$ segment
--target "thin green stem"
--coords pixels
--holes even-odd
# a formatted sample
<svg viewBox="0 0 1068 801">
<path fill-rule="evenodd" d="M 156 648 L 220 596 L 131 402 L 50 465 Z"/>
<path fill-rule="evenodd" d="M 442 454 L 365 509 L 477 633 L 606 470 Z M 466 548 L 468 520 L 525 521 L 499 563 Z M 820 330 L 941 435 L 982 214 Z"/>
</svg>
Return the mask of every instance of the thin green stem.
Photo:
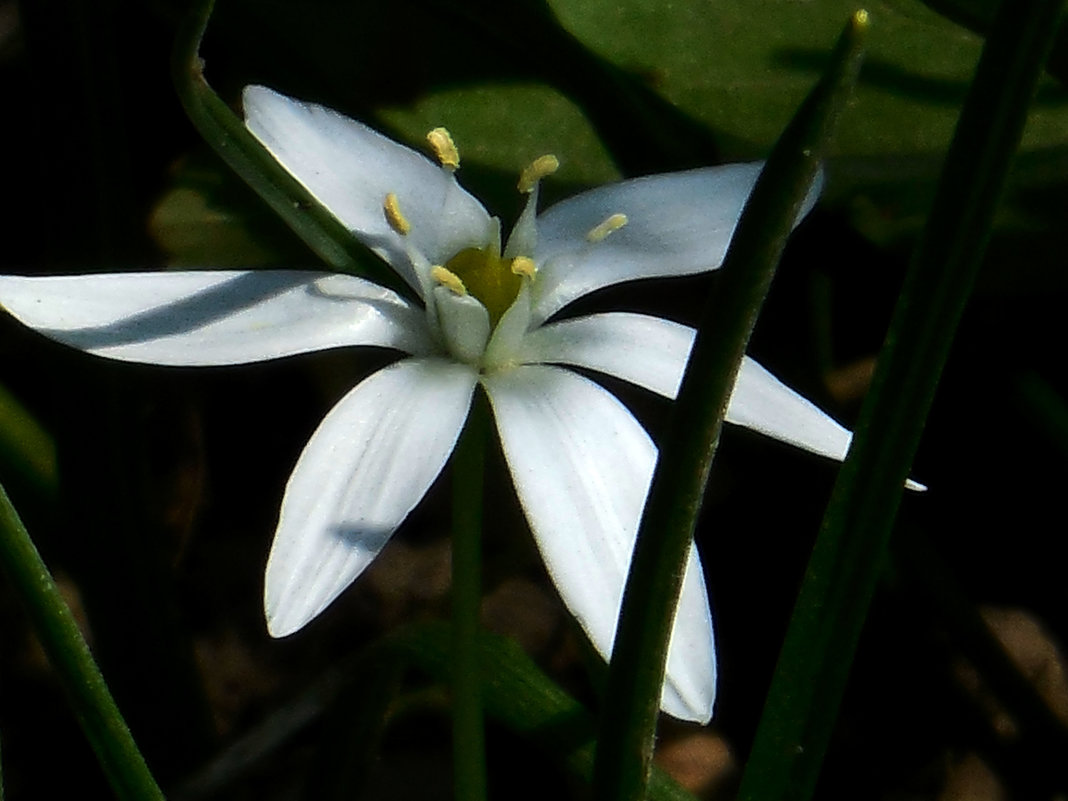
<svg viewBox="0 0 1068 801">
<path fill-rule="evenodd" d="M 667 437 L 659 459 L 638 536 L 626 587 L 601 720 L 594 775 L 594 797 L 599 801 L 642 801 L 646 794 L 668 644 L 693 532 L 724 416 L 747 343 L 790 232 L 813 185 L 838 118 L 852 92 L 861 62 L 868 15 L 859 13 L 848 24 L 839 41 L 827 72 L 799 109 L 773 151 L 741 216 L 721 273 L 719 287 L 701 322 Z"/>
<path fill-rule="evenodd" d="M 0 485 L 0 565 L 24 605 L 33 628 L 66 692 L 72 707 L 117 797 L 123 801 L 162 801 L 164 797 L 147 766 L 67 606 L 4 489 Z"/>
<path fill-rule="evenodd" d="M 479 652 L 479 614 L 481 598 L 481 543 L 485 441 L 488 414 L 483 400 L 477 396 L 453 456 L 452 480 L 453 484 L 452 581 L 453 632 L 452 651 L 454 784 L 456 801 L 480 801 L 486 798 L 486 769 Z"/>
<path fill-rule="evenodd" d="M 216 152 L 326 264 L 336 271 L 367 277 L 408 297 L 413 297 L 413 290 L 380 259 L 370 256 L 340 221 L 328 211 L 274 159 L 246 128 L 244 124 L 210 87 L 204 75 L 199 50 L 213 7 L 213 0 L 197 0 L 177 36 L 172 57 L 172 76 L 179 99 L 191 121 L 205 140 Z"/>
<path fill-rule="evenodd" d="M 985 46 L 959 120 L 924 234 L 912 261 L 859 423 L 850 455 L 838 478 L 796 605 L 738 797 L 750 801 L 806 800 L 813 793 L 900 501 L 903 484 L 911 466 L 928 411 L 989 237 L 991 223 L 1043 64 L 1053 40 L 1063 0 L 1004 0 Z"/>
</svg>

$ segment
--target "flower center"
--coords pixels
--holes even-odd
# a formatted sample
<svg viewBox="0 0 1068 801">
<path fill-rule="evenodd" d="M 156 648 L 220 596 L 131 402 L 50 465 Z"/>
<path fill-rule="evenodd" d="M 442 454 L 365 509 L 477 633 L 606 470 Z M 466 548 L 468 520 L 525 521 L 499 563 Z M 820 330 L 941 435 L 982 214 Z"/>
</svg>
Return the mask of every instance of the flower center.
<svg viewBox="0 0 1068 801">
<path fill-rule="evenodd" d="M 495 327 L 502 316 L 515 300 L 519 292 L 526 262 L 531 260 L 523 258 L 502 258 L 488 249 L 468 248 L 458 253 L 446 262 L 444 268 L 459 279 L 466 290 L 485 306 L 489 314 L 491 326 Z"/>
</svg>

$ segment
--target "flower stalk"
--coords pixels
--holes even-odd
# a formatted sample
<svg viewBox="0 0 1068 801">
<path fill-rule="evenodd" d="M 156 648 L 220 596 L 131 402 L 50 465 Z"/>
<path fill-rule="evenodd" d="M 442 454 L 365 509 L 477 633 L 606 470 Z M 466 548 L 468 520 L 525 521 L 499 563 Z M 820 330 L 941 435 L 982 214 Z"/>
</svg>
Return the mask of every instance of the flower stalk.
<svg viewBox="0 0 1068 801">
<path fill-rule="evenodd" d="M 480 801 L 486 798 L 485 742 L 481 692 L 482 677 L 479 655 L 479 616 L 481 596 L 481 543 L 485 448 L 489 410 L 476 398 L 453 455 L 452 470 L 452 659 L 454 786 L 457 801 Z"/>
<path fill-rule="evenodd" d="M 862 60 L 867 14 L 859 11 L 849 22 L 839 40 L 828 71 L 798 111 L 777 144 L 744 209 L 724 263 L 722 280 L 699 328 L 668 435 L 654 477 L 640 527 L 625 592 L 601 719 L 594 775 L 594 797 L 600 801 L 640 801 L 645 798 L 650 771 L 660 693 L 682 579 L 705 486 L 726 411 L 748 340 L 798 211 L 817 176 L 838 118 L 852 92 Z"/>
<path fill-rule="evenodd" d="M 34 630 L 66 692 L 72 707 L 117 797 L 122 801 L 163 801 L 164 797 L 142 756 L 62 596 L 4 489 L 0 485 L 0 566 L 22 601 Z"/>
</svg>

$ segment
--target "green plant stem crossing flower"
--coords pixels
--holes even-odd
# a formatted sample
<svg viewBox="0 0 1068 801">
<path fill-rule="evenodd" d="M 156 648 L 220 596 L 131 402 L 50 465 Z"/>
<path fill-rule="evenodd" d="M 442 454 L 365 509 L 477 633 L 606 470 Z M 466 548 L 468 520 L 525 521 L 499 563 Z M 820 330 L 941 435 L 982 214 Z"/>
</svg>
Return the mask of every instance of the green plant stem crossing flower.
<svg viewBox="0 0 1068 801">
<path fill-rule="evenodd" d="M 324 272 L 238 271 L 131 273 L 46 277 L 0 276 L 0 304 L 23 323 L 60 342 L 104 357 L 151 364 L 193 366 L 243 364 L 338 347 L 381 346 L 407 355 L 360 382 L 327 414 L 300 456 L 287 485 L 266 572 L 265 606 L 268 629 L 278 638 L 298 631 L 327 607 L 371 562 L 442 470 L 452 452 L 478 386 L 486 393 L 518 496 L 550 575 L 566 604 L 602 656 L 610 655 L 628 564 L 658 450 L 646 432 L 616 396 L 568 366 L 609 374 L 673 399 L 678 389 L 695 332 L 684 325 L 637 313 L 604 313 L 556 321 L 552 316 L 575 299 L 608 285 L 644 278 L 691 274 L 719 268 L 738 217 L 760 171 L 760 164 L 731 165 L 635 179 L 576 195 L 537 216 L 538 181 L 554 169 L 554 159 L 538 159 L 520 179 L 529 200 L 502 252 L 499 222 L 454 180 L 459 157 L 443 130 L 430 136 L 439 164 L 331 110 L 252 85 L 243 93 L 247 126 L 281 164 L 357 237 L 402 276 L 424 302 L 422 306 L 361 278 Z M 670 646 L 661 708 L 677 718 L 705 722 L 711 718 L 717 682 L 712 622 L 699 556 L 692 547 Z M 825 456 L 843 459 L 851 433 L 747 358 L 742 365 L 725 419 Z"/>
</svg>

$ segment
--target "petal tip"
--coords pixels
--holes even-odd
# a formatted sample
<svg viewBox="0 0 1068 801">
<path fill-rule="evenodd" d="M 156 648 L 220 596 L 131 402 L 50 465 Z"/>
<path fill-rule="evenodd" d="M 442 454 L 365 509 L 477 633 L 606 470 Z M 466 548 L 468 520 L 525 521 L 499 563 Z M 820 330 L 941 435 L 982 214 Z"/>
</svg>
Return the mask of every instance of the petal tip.
<svg viewBox="0 0 1068 801">
<path fill-rule="evenodd" d="M 314 615 L 296 615 L 293 609 L 280 609 L 278 600 L 270 597 L 269 590 L 265 595 L 265 602 L 264 606 L 266 626 L 269 635 L 275 639 L 285 638 L 295 633 L 304 627 Z"/>
<path fill-rule="evenodd" d="M 277 95 L 277 93 L 265 86 L 255 84 L 245 85 L 241 93 L 242 105 L 247 118 L 248 112 L 248 106 L 253 105 L 264 99 Z"/>
<path fill-rule="evenodd" d="M 266 626 L 269 636 L 275 639 L 280 639 L 295 633 L 296 629 L 281 626 L 279 622 L 271 617 L 267 617 L 266 622 Z"/>
<path fill-rule="evenodd" d="M 716 693 L 714 682 L 696 697 L 687 697 L 682 695 L 677 687 L 673 686 L 669 679 L 665 686 L 661 701 L 661 710 L 675 719 L 695 723 L 706 726 L 713 718 Z"/>
</svg>

